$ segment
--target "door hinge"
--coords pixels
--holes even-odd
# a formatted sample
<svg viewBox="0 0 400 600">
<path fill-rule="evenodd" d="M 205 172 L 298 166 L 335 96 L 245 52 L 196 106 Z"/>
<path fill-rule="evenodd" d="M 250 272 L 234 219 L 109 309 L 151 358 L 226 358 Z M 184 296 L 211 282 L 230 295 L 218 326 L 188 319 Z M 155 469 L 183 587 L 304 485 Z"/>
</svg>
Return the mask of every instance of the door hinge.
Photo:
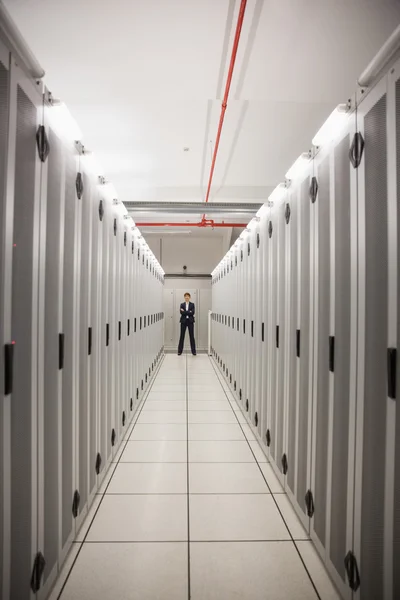
<svg viewBox="0 0 400 600">
<path fill-rule="evenodd" d="M 97 453 L 95 467 L 95 471 L 97 475 L 100 473 L 100 469 L 101 467 L 102 461 L 100 453 Z"/>
<path fill-rule="evenodd" d="M 256 242 L 257 248 L 258 250 L 260 246 L 260 234 L 257 232 Z"/>
<path fill-rule="evenodd" d="M 256 411 L 254 417 L 254 421 L 256 428 L 258 425 L 258 414 Z"/>
<path fill-rule="evenodd" d="M 143 392 L 144 387 L 143 378 L 141 381 L 141 389 Z"/>
<path fill-rule="evenodd" d="M 315 203 L 317 199 L 318 191 L 319 187 L 317 178 L 314 175 L 311 180 L 309 191 L 309 197 L 311 201 L 311 203 Z"/>
<path fill-rule="evenodd" d="M 330 372 L 334 373 L 335 359 L 335 337 L 330 335 L 329 340 L 329 368 Z"/>
<path fill-rule="evenodd" d="M 118 219 L 114 218 L 114 222 L 113 226 L 114 236 L 116 236 L 117 232 L 117 220 Z"/>
<path fill-rule="evenodd" d="M 360 132 L 356 132 L 353 139 L 349 152 L 349 159 L 354 169 L 358 168 L 361 162 L 365 145 L 364 138 Z"/>
<path fill-rule="evenodd" d="M 349 551 L 346 556 L 344 560 L 344 564 L 350 587 L 354 592 L 357 591 L 360 585 L 360 578 L 357 561 L 352 551 Z"/>
<path fill-rule="evenodd" d="M 134 410 L 133 409 L 133 398 L 131 398 L 130 401 L 130 411 Z"/>
<path fill-rule="evenodd" d="M 125 411 L 123 411 L 122 416 L 122 425 L 125 426 L 126 416 Z"/>
<path fill-rule="evenodd" d="M 83 180 L 81 172 L 78 172 L 76 178 L 75 186 L 78 200 L 81 200 L 83 193 L 84 189 Z"/>
<path fill-rule="evenodd" d="M 140 389 L 136 388 L 136 399 L 139 399 L 139 390 Z"/>
<path fill-rule="evenodd" d="M 246 322 L 244 318 L 243 320 L 243 334 L 247 333 L 246 332 Z"/>
<path fill-rule="evenodd" d="M 237 388 L 236 380 L 234 383 L 234 391 L 236 391 L 236 386 Z"/>
<path fill-rule="evenodd" d="M 268 430 L 267 428 L 266 435 L 267 446 L 270 447 L 271 441 L 271 436 L 269 428 Z"/>
<path fill-rule="evenodd" d="M 106 324 L 106 347 L 110 346 L 109 345 L 110 333 L 110 328 L 109 324 Z"/>
<path fill-rule="evenodd" d="M 229 377 L 230 379 L 230 384 L 232 384 L 232 375 L 231 373 Z"/>
<path fill-rule="evenodd" d="M 124 235 L 124 247 L 126 247 L 127 243 L 127 233 L 125 230 Z"/>
<path fill-rule="evenodd" d="M 276 328 L 276 348 L 280 349 L 279 348 L 279 325 L 277 325 Z"/>
<path fill-rule="evenodd" d="M 37 593 L 41 586 L 41 582 L 44 571 L 45 570 L 46 562 L 42 553 L 38 552 L 35 557 L 33 567 L 31 578 L 31 582 L 30 586 L 33 593 Z"/>
<path fill-rule="evenodd" d="M 134 243 L 132 240 L 131 248 L 132 256 L 134 253 Z"/>
<path fill-rule="evenodd" d="M 254 322 L 252 319 L 251 324 L 251 337 L 254 337 Z"/>
<path fill-rule="evenodd" d="M 75 490 L 73 498 L 72 511 L 72 513 L 75 519 L 77 517 L 79 513 L 80 497 L 78 490 Z"/>
<path fill-rule="evenodd" d="M 300 331 L 298 328 L 296 331 L 296 355 L 299 359 L 300 357 Z"/>
<path fill-rule="evenodd" d="M 99 210 L 98 208 L 99 214 L 99 218 L 101 222 L 102 222 L 104 214 L 104 209 L 103 200 L 100 200 L 99 205 Z"/>
<path fill-rule="evenodd" d="M 269 221 L 268 230 L 268 234 L 270 239 L 272 237 L 273 229 L 272 221 Z"/>
<path fill-rule="evenodd" d="M 250 400 L 246 399 L 246 410 L 248 413 L 249 409 L 249 401 Z"/>
<path fill-rule="evenodd" d="M 89 327 L 88 330 L 88 355 L 90 356 L 92 353 L 92 327 Z"/>
<path fill-rule="evenodd" d="M 130 334 L 130 319 L 128 319 L 127 322 L 127 335 L 129 338 Z"/>
<path fill-rule="evenodd" d="M 64 356 L 65 340 L 65 336 L 62 332 L 59 335 L 59 370 L 62 370 L 64 366 Z"/>
<path fill-rule="evenodd" d="M 396 400 L 397 384 L 397 348 L 389 348 L 387 352 L 387 364 L 388 386 L 388 394 L 389 398 Z"/>
<path fill-rule="evenodd" d="M 282 462 L 283 474 L 286 475 L 288 470 L 288 466 L 287 455 L 285 454 L 283 454 L 281 462 Z"/>
<path fill-rule="evenodd" d="M 121 341 L 122 331 L 122 323 L 120 320 L 118 323 L 118 341 Z"/>
<path fill-rule="evenodd" d="M 311 491 L 312 490 L 308 490 L 305 496 L 305 501 L 307 512 L 307 516 L 311 518 L 313 517 L 314 513 L 314 504 L 313 495 Z"/>
<path fill-rule="evenodd" d="M 289 203 L 286 204 L 285 214 L 285 218 L 286 224 L 289 224 L 290 221 L 291 211 Z"/>
<path fill-rule="evenodd" d="M 115 445 L 116 437 L 116 433 L 114 428 L 112 429 L 111 438 L 111 445 L 113 446 Z"/>
<path fill-rule="evenodd" d="M 14 357 L 14 344 L 6 344 L 4 347 L 4 395 L 8 395 L 12 394 L 13 389 Z"/>
<path fill-rule="evenodd" d="M 42 163 L 45 162 L 50 152 L 50 147 L 46 131 L 44 125 L 39 125 L 36 135 L 36 139 L 39 157 Z"/>
<path fill-rule="evenodd" d="M 240 400 L 242 400 L 242 391 L 240 388 L 239 395 Z"/>
<path fill-rule="evenodd" d="M 261 328 L 261 339 L 263 343 L 264 341 L 265 329 L 265 325 L 266 324 L 262 323 Z"/>
</svg>

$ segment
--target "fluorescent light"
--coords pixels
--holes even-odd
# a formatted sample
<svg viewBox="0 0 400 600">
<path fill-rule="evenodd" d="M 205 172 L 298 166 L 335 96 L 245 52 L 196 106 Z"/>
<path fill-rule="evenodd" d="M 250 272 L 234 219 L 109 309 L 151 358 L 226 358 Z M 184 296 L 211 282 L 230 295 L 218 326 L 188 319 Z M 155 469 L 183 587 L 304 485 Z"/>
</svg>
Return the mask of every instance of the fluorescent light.
<svg viewBox="0 0 400 600">
<path fill-rule="evenodd" d="M 347 114 L 349 109 L 347 104 L 340 104 L 335 109 L 328 118 L 319 130 L 312 140 L 312 144 L 317 147 L 321 147 L 322 146 L 334 139 L 337 134 L 341 129 L 346 119 Z"/>
<path fill-rule="evenodd" d="M 305 168 L 308 164 L 310 160 L 310 156 L 309 152 L 305 152 L 307 153 L 302 153 L 299 157 L 293 164 L 287 172 L 285 177 L 289 180 L 295 179 L 303 172 Z"/>
<path fill-rule="evenodd" d="M 273 202 L 277 202 L 285 196 L 287 191 L 287 187 L 282 183 L 280 183 L 273 191 L 269 197 L 269 201 Z"/>
<path fill-rule="evenodd" d="M 81 141 L 83 137 L 81 131 L 76 122 L 71 115 L 67 107 L 64 103 L 58 103 L 51 107 L 51 115 L 55 117 L 56 123 L 61 133 L 68 139 L 72 141 Z"/>
</svg>

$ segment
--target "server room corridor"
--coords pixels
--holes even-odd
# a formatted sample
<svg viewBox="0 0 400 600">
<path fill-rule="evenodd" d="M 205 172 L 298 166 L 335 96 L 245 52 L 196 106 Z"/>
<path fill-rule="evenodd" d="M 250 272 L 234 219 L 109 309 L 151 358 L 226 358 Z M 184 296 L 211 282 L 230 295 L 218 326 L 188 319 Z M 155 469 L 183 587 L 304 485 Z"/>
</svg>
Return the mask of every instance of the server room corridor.
<svg viewBox="0 0 400 600">
<path fill-rule="evenodd" d="M 114 597 L 120 600 L 152 600 L 156 598 L 179 600 L 228 600 L 235 598 L 258 600 L 265 596 L 266 586 L 269 598 L 302 600 L 339 598 L 315 551 L 239 408 L 208 355 L 185 355 L 166 355 L 151 388 L 125 438 L 73 547 L 73 551 L 51 596 L 51 600 L 100 600 Z"/>
</svg>

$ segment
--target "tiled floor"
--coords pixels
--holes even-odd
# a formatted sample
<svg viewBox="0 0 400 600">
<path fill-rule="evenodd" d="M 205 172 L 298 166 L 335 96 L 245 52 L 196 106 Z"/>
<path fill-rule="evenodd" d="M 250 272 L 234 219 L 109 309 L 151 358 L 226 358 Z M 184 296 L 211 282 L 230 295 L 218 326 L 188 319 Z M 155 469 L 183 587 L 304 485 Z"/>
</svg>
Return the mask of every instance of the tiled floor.
<svg viewBox="0 0 400 600">
<path fill-rule="evenodd" d="M 167 355 L 162 365 L 134 426 L 127 436 L 118 458 L 95 500 L 51 597 L 52 600 L 99 600 L 113 598 L 121 600 L 228 600 L 234 599 L 339 600 L 338 595 L 271 467 L 233 398 L 220 381 L 213 364 L 207 356 Z"/>
</svg>

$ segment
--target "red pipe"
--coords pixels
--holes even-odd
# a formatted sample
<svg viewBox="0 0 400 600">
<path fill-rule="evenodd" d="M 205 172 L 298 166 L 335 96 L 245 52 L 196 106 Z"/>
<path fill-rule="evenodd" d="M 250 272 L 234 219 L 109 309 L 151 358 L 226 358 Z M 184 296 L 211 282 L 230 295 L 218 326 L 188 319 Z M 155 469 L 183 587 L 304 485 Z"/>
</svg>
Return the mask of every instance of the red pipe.
<svg viewBox="0 0 400 600">
<path fill-rule="evenodd" d="M 241 4 L 238 17 L 235 36 L 227 79 L 224 96 L 222 104 L 219 124 L 212 162 L 207 192 L 205 202 L 208 202 L 212 182 L 219 145 L 224 118 L 227 106 L 227 104 L 232 78 L 236 57 L 238 47 L 247 0 L 241 0 Z M 203 220 L 205 219 L 205 215 L 203 215 Z"/>
<path fill-rule="evenodd" d="M 158 222 L 150 222 L 134 223 L 138 227 L 210 227 L 217 228 L 222 227 L 229 228 L 246 228 L 248 224 L 246 223 L 215 223 L 214 221 L 205 219 L 197 223 L 185 223 L 179 222 L 175 223 L 165 222 L 160 223 Z"/>
</svg>

